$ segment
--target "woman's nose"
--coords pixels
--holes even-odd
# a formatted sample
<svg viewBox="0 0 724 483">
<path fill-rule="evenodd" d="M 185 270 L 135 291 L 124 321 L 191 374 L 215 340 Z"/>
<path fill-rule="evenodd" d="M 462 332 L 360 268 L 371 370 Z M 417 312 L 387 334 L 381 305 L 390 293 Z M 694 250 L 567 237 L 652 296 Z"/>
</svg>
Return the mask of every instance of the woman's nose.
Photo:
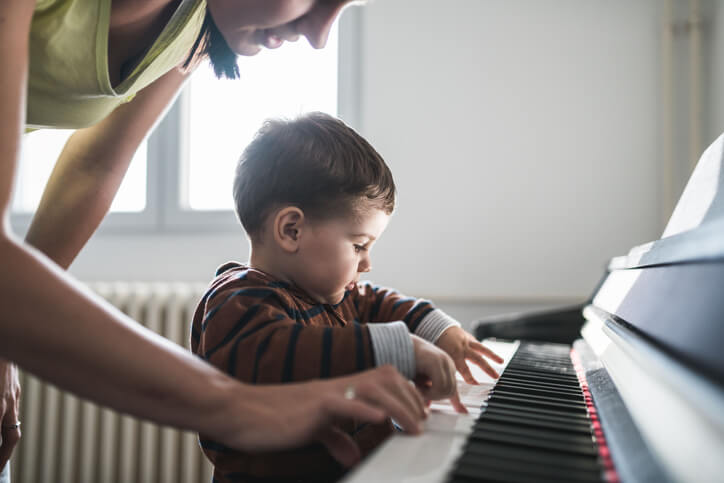
<svg viewBox="0 0 724 483">
<path fill-rule="evenodd" d="M 310 45 L 316 49 L 320 49 L 325 46 L 330 32 L 335 20 L 344 7 L 347 1 L 340 1 L 338 2 L 318 2 L 313 9 L 303 17 L 297 21 L 297 32 L 306 37 Z"/>
</svg>

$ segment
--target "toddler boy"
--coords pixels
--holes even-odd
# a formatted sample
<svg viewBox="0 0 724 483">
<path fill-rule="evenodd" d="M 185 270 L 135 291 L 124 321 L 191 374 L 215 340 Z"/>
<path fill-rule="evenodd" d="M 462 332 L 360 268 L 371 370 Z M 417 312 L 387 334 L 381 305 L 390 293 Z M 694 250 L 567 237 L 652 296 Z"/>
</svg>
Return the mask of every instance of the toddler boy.
<svg viewBox="0 0 724 483">
<path fill-rule="evenodd" d="M 474 383 L 465 359 L 469 359 L 494 377 L 498 377 L 482 356 L 502 360 L 460 328 L 460 324 L 425 300 L 406 297 L 393 290 L 359 281 L 360 274 L 371 271 L 370 251 L 386 227 L 395 206 L 395 186 L 389 168 L 371 145 L 343 122 L 323 113 L 311 113 L 290 121 L 268 120 L 241 156 L 234 182 L 235 208 L 251 244 L 250 262 L 245 264 L 231 262 L 221 266 L 196 311 L 192 328 L 192 351 L 242 381 L 259 384 L 282 383 L 346 375 L 389 363 L 417 384 L 426 399 L 450 398 L 454 407 L 464 413 L 456 392 L 455 367 L 468 382 Z M 259 454 L 236 453 L 200 436 L 202 447 L 215 466 L 214 481 L 321 481 L 339 478 L 342 470 L 319 444 L 296 450 Z M 353 437 L 365 453 L 390 434 L 391 424 L 358 426 L 354 421 L 340 421 L 340 428 Z"/>
</svg>

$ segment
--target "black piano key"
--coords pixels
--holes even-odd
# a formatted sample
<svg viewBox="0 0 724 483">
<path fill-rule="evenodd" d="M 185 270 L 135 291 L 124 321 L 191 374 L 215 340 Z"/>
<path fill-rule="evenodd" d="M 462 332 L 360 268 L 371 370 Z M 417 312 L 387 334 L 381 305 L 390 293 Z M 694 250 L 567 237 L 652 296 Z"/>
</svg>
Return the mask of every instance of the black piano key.
<svg viewBox="0 0 724 483">
<path fill-rule="evenodd" d="M 558 408 L 553 409 L 547 408 L 534 407 L 523 402 L 510 400 L 506 401 L 497 398 L 491 399 L 486 402 L 486 408 L 495 408 L 504 409 L 512 411 L 525 411 L 523 412 L 538 414 L 556 418 L 564 418 L 572 421 L 575 420 L 589 423 L 589 419 L 587 413 L 578 411 L 574 412 L 568 411 L 564 409 Z M 481 413 L 482 418 L 484 413 Z"/>
<path fill-rule="evenodd" d="M 567 377 L 576 377 L 575 370 L 571 365 L 567 366 L 560 364 L 544 362 L 531 362 L 518 360 L 511 363 L 508 367 L 515 369 L 519 369 L 550 374 Z"/>
<path fill-rule="evenodd" d="M 594 440 L 592 434 L 572 434 L 568 432 L 563 432 L 548 428 L 536 428 L 515 424 L 503 424 L 491 421 L 483 420 L 475 424 L 473 434 L 480 432 L 490 432 L 503 433 L 518 436 L 525 438 L 536 439 L 546 442 L 558 442 L 566 444 L 583 445 L 594 446 Z"/>
<path fill-rule="evenodd" d="M 536 408 L 549 409 L 582 414 L 586 414 L 587 412 L 585 405 L 581 406 L 562 402 L 541 400 L 537 398 L 517 396 L 507 394 L 500 392 L 502 393 L 494 393 L 492 397 L 499 401 L 509 402 L 514 404 L 516 403 L 527 406 Z"/>
<path fill-rule="evenodd" d="M 526 426 L 534 428 L 544 428 L 569 433 L 584 435 L 591 435 L 591 430 L 590 426 L 582 425 L 569 422 L 563 422 L 546 420 L 538 418 L 531 418 L 520 415 L 513 416 L 497 414 L 493 412 L 488 413 L 487 410 L 484 420 L 492 422 L 513 424 L 521 426 Z"/>
<path fill-rule="evenodd" d="M 509 417 L 514 419 L 519 417 L 525 420 L 557 424 L 567 427 L 575 428 L 580 430 L 591 431 L 590 423 L 587 418 L 571 418 L 571 417 L 547 414 L 543 414 L 526 410 L 522 408 L 517 408 L 513 410 L 496 405 L 484 407 L 484 412 L 479 416 L 479 420 L 487 419 L 492 416 L 496 416 Z"/>
<path fill-rule="evenodd" d="M 534 371 L 521 368 L 509 367 L 504 370 L 504 378 L 515 377 L 525 379 L 547 381 L 564 384 L 568 384 L 572 386 L 578 386 L 578 379 L 574 376 L 566 376 L 549 373 L 551 372 Z"/>
<path fill-rule="evenodd" d="M 488 469 L 470 466 L 465 464 L 460 464 L 453 472 L 453 481 L 458 482 L 486 482 L 509 483 L 558 483 L 561 479 L 547 479 L 532 475 L 514 473 L 493 469 Z"/>
<path fill-rule="evenodd" d="M 581 400 L 583 399 L 583 393 L 578 386 L 545 383 L 538 381 L 525 380 L 519 379 L 509 378 L 504 380 L 499 381 L 500 387 L 537 388 L 541 390 L 545 390 L 575 395 Z M 495 386 L 499 386 L 497 382 Z"/>
<path fill-rule="evenodd" d="M 496 383 L 495 387 L 504 388 L 516 388 L 522 390 L 530 390 L 550 392 L 559 395 L 564 395 L 577 400 L 581 400 L 583 396 L 582 391 L 577 388 L 564 387 L 541 383 L 534 383 L 517 380 L 504 380 Z"/>
<path fill-rule="evenodd" d="M 570 347 L 556 344 L 522 343 L 491 392 L 488 400 L 483 403 L 483 411 L 476 422 L 451 475 L 451 481 L 551 482 L 566 481 L 594 482 L 603 481 L 604 477 L 586 405 L 576 372 L 570 359 Z"/>
<path fill-rule="evenodd" d="M 581 392 L 579 381 L 575 381 L 545 380 L 536 376 L 526 375 L 522 375 L 510 373 L 500 377 L 496 383 L 499 382 L 523 384 L 528 384 L 545 387 L 553 389 L 559 389 L 576 392 Z"/>
<path fill-rule="evenodd" d="M 600 471 L 601 468 L 597 456 L 583 455 L 571 455 L 545 449 L 531 449 L 518 446 L 496 443 L 491 443 L 483 441 L 470 441 L 464 448 L 464 454 L 479 455 L 489 455 L 495 457 L 506 458 L 519 461 L 526 461 L 542 463 L 558 468 L 565 469 L 576 469 L 591 472 Z"/>
<path fill-rule="evenodd" d="M 573 367 L 570 360 L 567 361 L 559 359 L 538 359 L 534 357 L 517 357 L 510 362 L 514 366 L 520 366 L 531 367 L 545 371 L 554 372 L 561 374 L 568 375 L 575 374 L 576 371 Z"/>
<path fill-rule="evenodd" d="M 582 398 L 582 392 L 578 384 L 558 383 L 533 379 L 513 377 L 509 377 L 498 381 L 500 384 L 507 385 L 517 385 L 537 387 L 545 390 L 560 391 L 568 393 L 577 394 Z"/>
<path fill-rule="evenodd" d="M 506 443 L 523 447 L 554 450 L 564 453 L 575 454 L 587 456 L 597 456 L 597 451 L 593 444 L 580 445 L 573 443 L 554 441 L 548 441 L 531 438 L 524 436 L 500 432 L 490 431 L 473 432 L 469 437 L 472 440 Z"/>
<path fill-rule="evenodd" d="M 502 471 L 512 474 L 517 474 L 533 476 L 537 476 L 541 478 L 562 481 L 591 482 L 589 483 L 599 482 L 603 479 L 600 469 L 596 468 L 592 470 L 585 470 L 555 467 L 544 462 L 538 462 L 524 461 L 489 455 L 482 455 L 464 454 L 460 460 L 460 464 L 469 466 L 471 469 L 477 467 Z"/>
<path fill-rule="evenodd" d="M 518 388 L 502 387 L 498 388 L 497 386 L 489 393 L 492 395 L 505 395 L 514 396 L 536 401 L 547 402 L 555 402 L 563 404 L 569 407 L 586 409 L 586 405 L 582 398 L 572 399 L 566 396 L 557 395 L 554 393 L 551 395 L 538 394 L 530 390 L 519 390 Z"/>
</svg>

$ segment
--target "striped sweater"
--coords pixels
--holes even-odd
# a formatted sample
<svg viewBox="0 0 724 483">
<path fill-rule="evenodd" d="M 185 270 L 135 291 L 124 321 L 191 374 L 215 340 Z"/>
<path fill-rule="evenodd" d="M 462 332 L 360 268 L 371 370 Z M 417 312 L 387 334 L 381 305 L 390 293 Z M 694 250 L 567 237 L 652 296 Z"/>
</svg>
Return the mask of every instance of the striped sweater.
<svg viewBox="0 0 724 483">
<path fill-rule="evenodd" d="M 457 323 L 425 300 L 405 297 L 393 290 L 362 283 L 344 295 L 343 301 L 335 305 L 317 303 L 301 290 L 258 270 L 232 262 L 222 266 L 196 309 L 191 332 L 191 351 L 242 382 L 262 384 L 291 382 L 346 375 L 388 363 L 393 364 L 410 379 L 415 373 L 413 351 L 409 333 L 414 333 L 433 342 L 448 327 Z M 248 454 L 229 449 L 201 436 L 201 446 L 215 467 L 214 481 L 280 481 L 284 478 L 294 481 L 332 480 L 339 476 L 341 470 L 321 445 L 312 445 L 296 450 Z M 350 421 L 341 426 L 357 440 L 364 452 L 369 451 L 390 433 L 392 425 L 358 425 Z"/>
</svg>

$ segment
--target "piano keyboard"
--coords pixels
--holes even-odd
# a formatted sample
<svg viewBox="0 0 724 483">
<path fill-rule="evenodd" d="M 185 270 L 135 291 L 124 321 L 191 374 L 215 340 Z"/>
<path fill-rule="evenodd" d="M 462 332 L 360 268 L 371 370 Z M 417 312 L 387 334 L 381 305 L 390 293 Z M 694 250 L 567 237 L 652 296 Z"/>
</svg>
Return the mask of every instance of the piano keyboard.
<svg viewBox="0 0 724 483">
<path fill-rule="evenodd" d="M 478 368 L 470 366 L 481 385 L 458 384 L 461 400 L 471 413 L 467 415 L 455 414 L 448 402 L 433 403 L 433 412 L 427 422 L 426 432 L 416 438 L 401 434 L 392 437 L 344 480 L 350 483 L 373 481 L 377 482 L 452 483 L 491 482 L 585 482 L 616 481 L 610 462 L 600 459 L 601 451 L 596 441 L 603 438 L 595 423 L 595 410 L 586 403 L 590 400 L 571 360 L 570 347 L 566 345 L 537 343 L 486 341 L 487 345 L 507 361 L 502 365 L 493 365 L 502 376 L 496 381 L 489 378 Z"/>
<path fill-rule="evenodd" d="M 483 481 L 508 482 L 604 482 L 604 469 L 599 460 L 599 455 L 586 402 L 570 357 L 570 347 L 563 345 L 522 343 L 502 374 L 474 425 L 460 456 L 454 465 L 448 481 L 452 483 L 465 483 Z"/>
</svg>

